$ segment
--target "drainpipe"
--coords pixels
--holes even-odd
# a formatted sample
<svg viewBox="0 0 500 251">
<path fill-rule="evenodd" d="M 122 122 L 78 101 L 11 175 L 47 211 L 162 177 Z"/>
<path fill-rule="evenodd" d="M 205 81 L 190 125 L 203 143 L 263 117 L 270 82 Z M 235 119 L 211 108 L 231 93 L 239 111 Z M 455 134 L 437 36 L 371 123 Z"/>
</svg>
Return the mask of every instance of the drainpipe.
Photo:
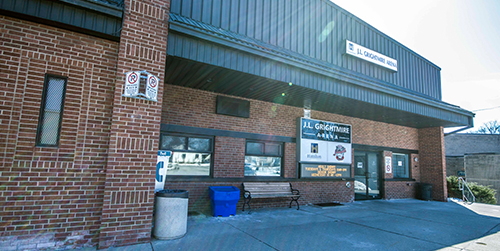
<svg viewBox="0 0 500 251">
<path fill-rule="evenodd" d="M 474 127 L 473 125 L 469 125 L 465 127 L 448 133 L 446 133 L 443 135 L 446 136 L 457 133 L 461 131 L 469 129 Z"/>
<path fill-rule="evenodd" d="M 447 133 L 444 134 L 444 136 L 447 136 L 452 134 L 457 133 L 461 131 L 466 130 L 472 128 L 473 128 L 474 124 L 473 121 L 473 117 L 469 117 L 469 122 L 467 126 L 463 128 Z M 474 113 L 473 116 L 475 115 Z"/>
</svg>

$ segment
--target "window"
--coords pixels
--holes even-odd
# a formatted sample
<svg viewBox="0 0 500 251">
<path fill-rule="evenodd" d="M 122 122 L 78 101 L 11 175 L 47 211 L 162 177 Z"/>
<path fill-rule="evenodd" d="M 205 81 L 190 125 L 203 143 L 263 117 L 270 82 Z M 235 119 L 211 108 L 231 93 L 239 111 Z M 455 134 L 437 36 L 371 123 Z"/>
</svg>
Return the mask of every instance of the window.
<svg viewBox="0 0 500 251">
<path fill-rule="evenodd" d="M 409 159 L 407 154 L 403 154 L 393 153 L 393 177 L 396 178 L 409 178 L 409 165 L 408 163 Z"/>
<path fill-rule="evenodd" d="M 282 170 L 283 143 L 272 142 L 246 141 L 245 169 L 244 171 L 245 176 L 281 176 Z"/>
<path fill-rule="evenodd" d="M 170 176 L 210 176 L 211 162 L 213 150 L 212 143 L 214 138 L 198 136 L 161 134 L 161 150 L 168 150 L 172 151 L 172 155 L 169 160 L 169 164 L 167 168 L 166 174 Z"/>
<path fill-rule="evenodd" d="M 62 117 L 64 105 L 67 78 L 63 77 L 46 74 L 43 88 L 41 105 L 37 130 L 36 142 L 36 146 L 53 146 L 57 147 L 59 145 Z"/>
</svg>

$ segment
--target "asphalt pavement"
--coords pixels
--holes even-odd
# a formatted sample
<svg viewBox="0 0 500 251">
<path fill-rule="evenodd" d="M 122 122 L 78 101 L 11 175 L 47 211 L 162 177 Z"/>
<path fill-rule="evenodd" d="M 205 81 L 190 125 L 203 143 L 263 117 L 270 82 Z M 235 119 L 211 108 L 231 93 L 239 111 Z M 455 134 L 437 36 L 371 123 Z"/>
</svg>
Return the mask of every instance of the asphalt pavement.
<svg viewBox="0 0 500 251">
<path fill-rule="evenodd" d="M 174 240 L 154 240 L 150 243 L 107 249 L 112 251 L 183 250 L 382 250 L 500 250 L 500 206 L 481 204 L 477 203 L 468 205 L 456 201 L 446 202 L 424 201 L 409 199 L 402 200 L 378 200 L 349 203 L 341 206 L 323 207 L 311 205 L 301 206 L 299 210 L 287 208 L 259 209 L 249 213 L 239 211 L 233 217 L 189 216 L 188 221 L 188 230 L 184 237 Z"/>
</svg>

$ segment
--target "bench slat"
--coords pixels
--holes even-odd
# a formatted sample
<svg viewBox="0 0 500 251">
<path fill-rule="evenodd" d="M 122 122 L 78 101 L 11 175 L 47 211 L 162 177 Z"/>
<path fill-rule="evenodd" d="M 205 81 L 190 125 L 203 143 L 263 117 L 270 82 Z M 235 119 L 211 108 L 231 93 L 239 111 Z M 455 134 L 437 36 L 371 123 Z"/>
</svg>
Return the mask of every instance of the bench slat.
<svg viewBox="0 0 500 251">
<path fill-rule="evenodd" d="M 270 198 L 287 197 L 291 197 L 295 195 L 290 194 L 252 194 L 252 198 Z"/>
</svg>

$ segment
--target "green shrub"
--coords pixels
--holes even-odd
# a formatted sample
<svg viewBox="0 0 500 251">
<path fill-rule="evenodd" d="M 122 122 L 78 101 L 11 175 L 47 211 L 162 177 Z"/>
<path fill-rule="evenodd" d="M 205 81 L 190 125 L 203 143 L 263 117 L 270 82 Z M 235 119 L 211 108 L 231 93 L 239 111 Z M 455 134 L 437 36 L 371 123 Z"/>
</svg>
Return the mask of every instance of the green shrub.
<svg viewBox="0 0 500 251">
<path fill-rule="evenodd" d="M 495 197 L 496 191 L 488 186 L 480 185 L 473 182 L 469 182 L 468 185 L 476 198 L 476 202 L 490 204 L 496 204 L 497 202 Z M 458 176 L 447 176 L 447 182 L 448 196 L 456 198 L 462 198 L 462 192 L 459 188 L 458 183 Z"/>
<path fill-rule="evenodd" d="M 462 192 L 463 191 L 459 190 L 458 181 L 458 177 L 456 176 L 448 176 L 447 179 L 447 185 L 448 197 L 455 198 L 462 198 Z"/>
</svg>

